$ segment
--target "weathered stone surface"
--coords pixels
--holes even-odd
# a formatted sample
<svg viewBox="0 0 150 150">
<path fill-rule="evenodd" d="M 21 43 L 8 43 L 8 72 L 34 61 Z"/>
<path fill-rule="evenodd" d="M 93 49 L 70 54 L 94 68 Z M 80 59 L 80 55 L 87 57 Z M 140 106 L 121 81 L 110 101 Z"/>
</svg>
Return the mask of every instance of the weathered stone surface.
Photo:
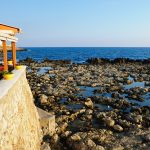
<svg viewBox="0 0 150 150">
<path fill-rule="evenodd" d="M 5 86 L 5 93 L 0 93 L 0 123 L 0 149 L 3 150 L 7 150 L 5 149 L 12 150 L 36 150 L 40 149 L 41 129 L 40 130 L 39 117 L 36 108 L 34 105 L 33 100 L 32 94 L 30 88 L 26 79 L 25 71 L 25 67 L 23 67 L 23 69 L 15 72 L 15 78 L 11 81 L 0 81 L 0 84 L 1 88 L 4 84 Z"/>
<path fill-rule="evenodd" d="M 37 108 L 39 116 L 40 124 L 43 132 L 43 136 L 44 135 L 48 134 L 52 136 L 55 132 L 55 115 L 49 113 L 39 108 Z"/>
<path fill-rule="evenodd" d="M 146 142 L 150 142 L 150 134 L 147 134 L 143 136 L 143 138 Z"/>
<path fill-rule="evenodd" d="M 41 149 L 39 150 L 51 150 L 50 146 L 46 143 L 45 142 L 42 146 L 41 144 Z"/>
<path fill-rule="evenodd" d="M 120 132 L 124 130 L 123 129 L 120 125 L 115 125 L 113 126 L 114 130 L 115 130 Z"/>
<path fill-rule="evenodd" d="M 89 108 L 93 109 L 93 103 L 91 99 L 92 98 L 87 98 L 86 102 L 85 100 L 85 105 Z"/>
<path fill-rule="evenodd" d="M 115 122 L 114 120 L 109 117 L 110 118 L 106 118 L 105 121 L 106 125 L 111 127 L 114 126 Z"/>
<path fill-rule="evenodd" d="M 97 145 L 95 149 L 96 150 L 105 150 L 104 147 L 103 147 L 99 145 Z"/>
<path fill-rule="evenodd" d="M 46 95 L 42 94 L 39 99 L 40 103 L 42 104 L 47 103 L 47 101 L 48 97 Z"/>
</svg>

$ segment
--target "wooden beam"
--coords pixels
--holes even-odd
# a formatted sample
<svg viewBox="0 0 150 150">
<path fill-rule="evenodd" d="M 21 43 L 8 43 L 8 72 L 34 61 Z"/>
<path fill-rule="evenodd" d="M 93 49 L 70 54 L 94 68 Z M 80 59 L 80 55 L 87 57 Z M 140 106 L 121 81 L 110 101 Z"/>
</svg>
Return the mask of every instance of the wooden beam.
<svg viewBox="0 0 150 150">
<path fill-rule="evenodd" d="M 16 43 L 15 42 L 11 42 L 12 48 L 12 55 L 13 65 L 14 69 L 16 65 Z"/>
<path fill-rule="evenodd" d="M 14 37 L 14 32 L 11 30 L 0 30 L 0 33 L 5 33 L 6 34 L 13 35 Z"/>
<path fill-rule="evenodd" d="M 4 67 L 4 71 L 8 71 L 8 67 L 7 58 L 7 54 L 6 41 L 4 40 L 2 40 L 3 52 L 3 57 Z"/>
<path fill-rule="evenodd" d="M 0 31 L 0 37 L 5 38 L 8 40 L 17 41 L 19 39 L 17 38 L 16 37 L 6 33 L 1 32 L 1 29 Z"/>
<path fill-rule="evenodd" d="M 3 30 L 10 30 L 14 32 L 15 33 L 19 33 L 21 30 L 18 28 L 6 25 L 2 24 L 0 24 L 0 29 Z"/>
</svg>

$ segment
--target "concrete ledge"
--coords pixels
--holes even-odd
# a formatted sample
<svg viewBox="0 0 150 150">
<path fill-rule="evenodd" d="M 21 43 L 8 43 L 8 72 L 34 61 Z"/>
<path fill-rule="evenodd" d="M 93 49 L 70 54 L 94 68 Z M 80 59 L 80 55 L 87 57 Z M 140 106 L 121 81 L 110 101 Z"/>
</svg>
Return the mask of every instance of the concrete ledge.
<svg viewBox="0 0 150 150">
<path fill-rule="evenodd" d="M 48 134 L 52 136 L 55 132 L 55 115 L 49 113 L 37 107 L 38 115 L 39 113 L 40 124 L 44 135 Z"/>
<path fill-rule="evenodd" d="M 8 93 L 9 89 L 11 89 L 13 86 L 24 72 L 25 72 L 26 68 L 26 66 L 23 66 L 23 68 L 19 70 L 15 70 L 13 71 L 14 75 L 14 78 L 11 80 L 3 80 L 5 79 L 0 80 L 0 99 Z"/>
</svg>

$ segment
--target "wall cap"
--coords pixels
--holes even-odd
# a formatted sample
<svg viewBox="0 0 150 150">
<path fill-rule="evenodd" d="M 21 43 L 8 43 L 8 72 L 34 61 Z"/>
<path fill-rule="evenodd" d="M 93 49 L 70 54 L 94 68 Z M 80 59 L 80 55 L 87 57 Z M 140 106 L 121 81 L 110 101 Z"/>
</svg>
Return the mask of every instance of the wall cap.
<svg viewBox="0 0 150 150">
<path fill-rule="evenodd" d="M 0 99 L 5 96 L 8 92 L 10 88 L 12 88 L 15 83 L 17 82 L 20 77 L 20 76 L 24 74 L 26 70 L 26 66 L 24 66 L 19 70 L 15 70 L 11 71 L 14 73 L 14 78 L 11 80 L 3 80 L 5 79 L 0 80 Z"/>
</svg>

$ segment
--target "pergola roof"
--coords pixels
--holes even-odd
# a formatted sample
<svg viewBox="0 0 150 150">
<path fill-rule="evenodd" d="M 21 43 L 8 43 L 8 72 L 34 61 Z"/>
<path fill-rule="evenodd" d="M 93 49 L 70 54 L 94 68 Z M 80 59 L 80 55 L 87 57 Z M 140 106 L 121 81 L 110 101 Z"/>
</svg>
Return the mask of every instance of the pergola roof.
<svg viewBox="0 0 150 150">
<path fill-rule="evenodd" d="M 20 33 L 21 31 L 21 29 L 16 27 L 10 26 L 4 24 L 0 24 L 0 30 L 9 30 L 15 33 Z"/>
<path fill-rule="evenodd" d="M 12 41 L 16 42 L 18 40 L 15 36 L 16 33 L 20 33 L 21 31 L 21 29 L 16 27 L 10 26 L 4 24 L 0 24 L 0 40 L 5 40 Z"/>
<path fill-rule="evenodd" d="M 16 65 L 16 43 L 18 39 L 18 38 L 15 37 L 16 33 L 20 33 L 21 31 L 22 30 L 16 27 L 10 26 L 4 24 L 0 24 L 0 41 L 2 41 L 3 54 L 4 70 L 4 71 L 8 71 L 7 52 L 7 41 L 11 41 L 12 51 L 12 55 L 13 67 L 17 66 Z"/>
</svg>

